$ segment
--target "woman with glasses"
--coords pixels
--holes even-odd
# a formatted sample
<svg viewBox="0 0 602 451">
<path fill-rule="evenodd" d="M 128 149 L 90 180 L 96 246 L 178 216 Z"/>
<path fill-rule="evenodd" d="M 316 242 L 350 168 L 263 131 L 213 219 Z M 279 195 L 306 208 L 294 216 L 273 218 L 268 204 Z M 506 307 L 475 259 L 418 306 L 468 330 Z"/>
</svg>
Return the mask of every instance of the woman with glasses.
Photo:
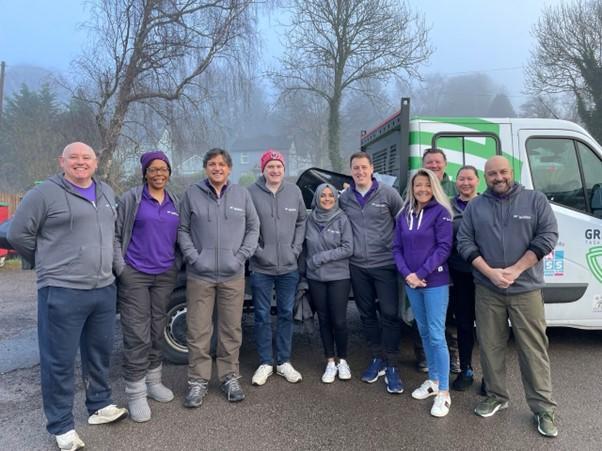
<svg viewBox="0 0 602 451">
<path fill-rule="evenodd" d="M 118 278 L 118 297 L 124 343 L 123 347 L 125 388 L 130 416 L 136 422 L 150 421 L 151 411 L 146 397 L 161 402 L 170 402 L 175 395 L 161 383 L 162 357 L 159 345 L 166 319 L 166 308 L 175 285 L 177 272 L 176 253 L 176 242 L 179 217 L 178 198 L 166 188 L 171 172 L 170 162 L 162 151 L 144 153 L 140 159 L 142 168 L 143 184 L 127 191 L 118 200 L 114 254 L 114 270 Z"/>
</svg>

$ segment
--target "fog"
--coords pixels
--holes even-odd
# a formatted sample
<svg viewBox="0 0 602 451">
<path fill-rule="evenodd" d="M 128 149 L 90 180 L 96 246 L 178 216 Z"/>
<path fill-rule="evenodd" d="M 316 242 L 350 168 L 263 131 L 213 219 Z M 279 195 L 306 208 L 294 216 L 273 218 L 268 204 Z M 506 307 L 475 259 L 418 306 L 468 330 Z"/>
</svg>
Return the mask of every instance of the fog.
<svg viewBox="0 0 602 451">
<path fill-rule="evenodd" d="M 546 6 L 560 4 L 562 0 L 496 0 L 485 2 L 478 0 L 408 0 L 412 11 L 421 14 L 428 29 L 428 40 L 433 51 L 428 61 L 419 67 L 420 78 L 370 83 L 371 97 L 351 91 L 345 93 L 341 108 L 341 152 L 345 154 L 357 149 L 360 130 L 369 128 L 396 110 L 401 96 L 412 96 L 415 111 L 421 114 L 512 115 L 531 110 L 522 108 L 529 100 L 525 87 L 525 68 L 534 45 L 531 30 Z M 213 145 L 229 147 L 247 142 L 249 149 L 269 146 L 270 140 L 288 140 L 309 158 L 307 162 L 329 166 L 323 157 L 327 124 L 326 106 L 318 104 L 311 116 L 297 117 L 293 111 L 299 107 L 289 99 L 283 100 L 265 73 L 278 69 L 278 58 L 282 56 L 289 15 L 284 10 L 275 8 L 259 10 L 257 14 L 259 52 L 253 59 L 243 92 L 230 92 L 214 84 L 222 102 L 211 106 L 212 114 L 198 119 L 203 125 L 195 136 L 185 133 L 188 144 L 181 146 L 180 156 L 183 160 Z M 82 25 L 90 20 L 91 3 L 77 0 L 16 2 L 0 0 L 0 61 L 6 61 L 4 100 L 5 110 L 12 97 L 25 85 L 35 92 L 48 82 L 59 106 L 67 104 L 71 98 L 65 87 L 79 76 L 72 63 L 90 41 L 90 31 Z M 158 132 L 151 140 L 146 132 L 144 146 L 160 146 L 164 132 Z M 307 97 L 300 97 L 295 102 L 308 103 Z M 502 105 L 498 112 L 494 105 Z M 439 97 L 433 100 L 435 90 Z"/>
</svg>

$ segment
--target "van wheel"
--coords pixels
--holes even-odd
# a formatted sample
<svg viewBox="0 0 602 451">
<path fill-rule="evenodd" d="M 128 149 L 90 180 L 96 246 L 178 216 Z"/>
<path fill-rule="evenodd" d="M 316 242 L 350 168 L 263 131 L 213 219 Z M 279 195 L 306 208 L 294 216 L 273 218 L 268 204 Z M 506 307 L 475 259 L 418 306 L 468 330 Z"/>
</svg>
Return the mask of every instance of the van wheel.
<svg viewBox="0 0 602 451">
<path fill-rule="evenodd" d="M 188 363 L 188 352 L 186 338 L 186 313 L 187 309 L 186 304 L 186 293 L 185 289 L 177 289 L 172 294 L 167 310 L 167 320 L 166 325 L 161 343 L 161 347 L 164 358 L 175 364 L 184 364 Z"/>
</svg>

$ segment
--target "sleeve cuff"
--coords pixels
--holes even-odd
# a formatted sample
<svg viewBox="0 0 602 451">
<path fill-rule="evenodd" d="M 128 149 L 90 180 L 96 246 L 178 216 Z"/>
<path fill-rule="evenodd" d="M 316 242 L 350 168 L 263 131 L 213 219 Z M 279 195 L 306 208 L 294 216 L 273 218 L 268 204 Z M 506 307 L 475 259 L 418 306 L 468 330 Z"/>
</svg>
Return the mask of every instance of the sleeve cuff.
<svg viewBox="0 0 602 451">
<path fill-rule="evenodd" d="M 480 252 L 479 251 L 475 251 L 471 253 L 470 253 L 467 259 L 468 263 L 472 264 L 473 261 L 477 258 L 481 256 Z"/>
<path fill-rule="evenodd" d="M 536 256 L 537 257 L 538 261 L 542 260 L 546 253 L 543 249 L 532 244 L 530 244 L 527 250 L 529 250 L 533 252 Z"/>
</svg>

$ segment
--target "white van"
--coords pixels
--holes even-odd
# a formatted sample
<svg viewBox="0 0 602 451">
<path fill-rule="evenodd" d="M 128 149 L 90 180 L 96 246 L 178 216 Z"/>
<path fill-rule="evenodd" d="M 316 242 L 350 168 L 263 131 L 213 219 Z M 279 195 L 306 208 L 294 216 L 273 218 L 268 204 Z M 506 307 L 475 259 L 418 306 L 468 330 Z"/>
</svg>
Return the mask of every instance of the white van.
<svg viewBox="0 0 602 451">
<path fill-rule="evenodd" d="M 368 132 L 362 132 L 361 149 L 372 155 L 375 172 L 393 175 L 399 178 L 398 185 L 403 192 L 409 171 L 421 167 L 421 156 L 427 148 L 436 147 L 444 151 L 448 161 L 447 174 L 453 179 L 460 167 L 466 164 L 475 166 L 481 173 L 480 193 L 486 188 L 482 171 L 486 160 L 493 155 L 503 155 L 511 161 L 516 180 L 526 187 L 544 192 L 550 201 L 559 225 L 559 241 L 553 253 L 545 257 L 544 266 L 546 286 L 543 291 L 548 326 L 564 326 L 587 329 L 602 329 L 602 148 L 581 126 L 568 121 L 549 119 L 487 118 L 471 117 L 409 117 L 410 100 L 404 97 L 399 112 Z"/>
</svg>

